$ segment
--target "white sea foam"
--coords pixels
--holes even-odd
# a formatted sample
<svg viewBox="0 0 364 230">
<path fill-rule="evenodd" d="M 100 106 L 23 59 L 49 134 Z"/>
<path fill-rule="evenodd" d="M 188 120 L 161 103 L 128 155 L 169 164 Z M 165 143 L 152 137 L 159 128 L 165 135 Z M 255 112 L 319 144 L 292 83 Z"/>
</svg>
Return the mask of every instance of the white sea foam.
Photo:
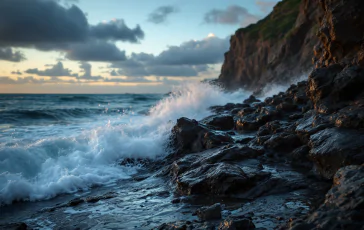
<svg viewBox="0 0 364 230">
<path fill-rule="evenodd" d="M 49 199 L 63 193 L 73 193 L 79 190 L 87 190 L 94 185 L 104 185 L 111 184 L 120 179 L 126 179 L 137 172 L 137 168 L 124 167 L 117 164 L 120 159 L 129 157 L 136 158 L 153 158 L 167 154 L 166 145 L 172 127 L 177 119 L 183 116 L 196 119 L 201 119 L 206 116 L 210 115 L 209 107 L 215 105 L 221 105 L 231 102 L 240 102 L 247 97 L 243 92 L 225 93 L 215 86 L 204 83 L 187 83 L 174 89 L 173 94 L 157 103 L 150 111 L 149 116 L 131 116 L 126 118 L 128 124 L 113 125 L 112 121 L 103 126 L 96 122 L 85 128 L 81 135 L 75 135 L 72 129 L 68 129 L 64 135 L 40 139 L 33 136 L 33 141 L 29 144 L 23 145 L 21 140 L 14 146 L 9 147 L 5 144 L 0 145 L 0 203 L 8 204 L 15 200 L 27 200 L 32 201 Z M 50 126 L 49 133 L 55 127 Z M 46 129 L 42 126 L 42 132 Z"/>
</svg>

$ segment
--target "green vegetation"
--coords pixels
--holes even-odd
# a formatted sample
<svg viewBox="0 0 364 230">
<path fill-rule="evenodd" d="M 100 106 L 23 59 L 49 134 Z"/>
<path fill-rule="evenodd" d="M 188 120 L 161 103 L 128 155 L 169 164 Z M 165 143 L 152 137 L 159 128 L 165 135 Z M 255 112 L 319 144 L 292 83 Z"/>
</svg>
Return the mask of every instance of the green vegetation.
<svg viewBox="0 0 364 230">
<path fill-rule="evenodd" d="M 299 13 L 299 7 L 302 0 L 283 0 L 277 4 L 271 14 L 270 14 L 265 18 L 259 21 L 255 24 L 249 25 L 248 27 L 239 29 L 237 33 L 243 32 L 246 36 L 252 39 L 258 39 L 260 38 L 264 40 L 279 40 L 286 36 L 294 27 L 297 17 Z"/>
</svg>

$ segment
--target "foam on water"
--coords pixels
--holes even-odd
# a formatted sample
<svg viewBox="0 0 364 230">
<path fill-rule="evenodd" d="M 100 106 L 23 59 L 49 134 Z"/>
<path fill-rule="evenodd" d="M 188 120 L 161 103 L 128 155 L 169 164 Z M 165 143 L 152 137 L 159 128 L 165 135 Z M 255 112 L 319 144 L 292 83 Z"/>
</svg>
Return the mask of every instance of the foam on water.
<svg viewBox="0 0 364 230">
<path fill-rule="evenodd" d="M 73 131 L 69 130 L 64 135 L 41 138 L 33 137 L 32 142 L 25 144 L 20 140 L 10 147 L 5 143 L 0 146 L 0 204 L 9 204 L 15 200 L 26 200 L 33 201 L 49 199 L 63 193 L 73 193 L 80 190 L 87 190 L 96 185 L 104 185 L 111 184 L 120 179 L 126 179 L 137 172 L 137 168 L 126 167 L 118 165 L 118 161 L 124 158 L 154 158 L 168 154 L 166 146 L 170 131 L 176 120 L 183 116 L 196 119 L 202 119 L 210 114 L 209 107 L 215 105 L 221 105 L 231 102 L 240 102 L 247 97 L 243 92 L 225 93 L 215 86 L 204 83 L 187 83 L 182 86 L 176 87 L 170 96 L 158 102 L 150 111 L 148 116 L 138 115 L 127 118 L 127 124 L 113 123 L 112 119 L 105 125 L 100 126 L 98 122 L 92 125 L 80 134 L 74 135 Z M 48 132 L 53 132 L 50 126 Z"/>
</svg>

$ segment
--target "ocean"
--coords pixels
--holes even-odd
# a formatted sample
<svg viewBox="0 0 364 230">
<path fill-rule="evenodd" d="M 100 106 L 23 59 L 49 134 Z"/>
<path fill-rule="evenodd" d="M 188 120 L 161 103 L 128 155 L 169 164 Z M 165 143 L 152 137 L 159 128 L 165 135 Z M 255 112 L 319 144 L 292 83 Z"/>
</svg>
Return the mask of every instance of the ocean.
<svg viewBox="0 0 364 230">
<path fill-rule="evenodd" d="M 198 120 L 211 115 L 210 106 L 241 102 L 249 95 L 240 91 L 229 93 L 206 83 L 188 83 L 174 88 L 170 94 L 69 95 L 50 94 L 46 95 L 26 94 L 0 94 L 0 202 L 2 207 L 8 207 L 17 203 L 35 203 L 53 199 L 61 195 L 67 194 L 71 195 L 121 185 L 142 169 L 144 165 L 128 165 L 120 166 L 120 162 L 128 158 L 148 159 L 152 160 L 159 159 L 169 154 L 168 143 L 172 128 L 178 118 L 185 117 Z M 123 186 L 124 190 L 129 188 Z"/>
</svg>

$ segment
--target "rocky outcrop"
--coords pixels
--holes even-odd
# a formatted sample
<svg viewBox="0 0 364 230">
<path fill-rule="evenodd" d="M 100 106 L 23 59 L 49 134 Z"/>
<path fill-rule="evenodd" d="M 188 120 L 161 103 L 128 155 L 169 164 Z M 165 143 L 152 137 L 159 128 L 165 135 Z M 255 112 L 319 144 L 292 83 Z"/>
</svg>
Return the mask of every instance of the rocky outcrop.
<svg viewBox="0 0 364 230">
<path fill-rule="evenodd" d="M 363 13 L 364 15 L 364 2 L 355 0 L 320 0 L 321 7 L 324 11 L 323 18 L 321 22 L 318 34 L 320 41 L 318 45 L 314 47 L 315 60 L 317 68 L 323 67 L 327 67 L 333 64 L 340 64 L 344 66 L 351 64 L 360 66 L 364 66 L 364 45 L 363 40 L 364 36 L 363 32 L 364 20 Z"/>
<path fill-rule="evenodd" d="M 283 0 L 276 5 L 272 13 L 265 18 L 258 22 L 245 28 L 237 30 L 230 40 L 230 50 L 225 54 L 225 58 L 219 78 L 220 82 L 229 89 L 233 89 L 241 87 L 246 87 L 253 90 L 260 89 L 267 84 L 272 82 L 283 83 L 290 82 L 290 79 L 300 76 L 309 71 L 312 67 L 313 47 L 317 45 L 318 39 L 316 35 L 318 22 L 322 13 L 322 9 L 319 5 L 317 0 Z"/>
</svg>

